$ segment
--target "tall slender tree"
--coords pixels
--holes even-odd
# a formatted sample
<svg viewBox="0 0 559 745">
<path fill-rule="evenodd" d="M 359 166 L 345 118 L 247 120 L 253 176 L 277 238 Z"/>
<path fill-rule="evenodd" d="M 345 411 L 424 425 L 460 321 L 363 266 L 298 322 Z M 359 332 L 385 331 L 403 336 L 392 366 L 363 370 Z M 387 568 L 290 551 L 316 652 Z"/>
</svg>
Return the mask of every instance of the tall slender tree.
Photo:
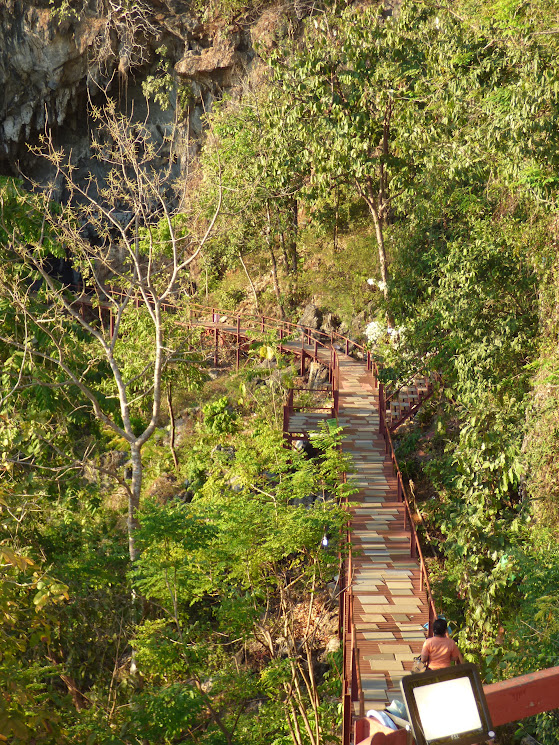
<svg viewBox="0 0 559 745">
<path fill-rule="evenodd" d="M 68 196 L 63 204 L 53 205 L 54 186 L 28 200 L 14 183 L 4 186 L 0 202 L 0 227 L 4 235 L 0 276 L 0 292 L 11 323 L 3 324 L 0 341 L 19 352 L 21 363 L 9 382 L 9 389 L 36 384 L 61 390 L 79 406 L 87 406 L 99 422 L 126 442 L 131 457 L 131 480 L 120 479 L 128 495 L 128 537 L 131 561 L 139 556 L 134 536 L 142 484 L 142 448 L 158 426 L 162 402 L 164 373 L 182 346 L 164 309 L 173 302 L 181 277 L 209 239 L 222 203 L 218 185 L 214 210 L 209 220 L 184 211 L 185 182 L 177 180 L 170 163 L 162 167 L 146 126 L 119 115 L 110 101 L 104 109 L 93 111 L 100 137 L 91 143 L 104 176 L 80 182 L 70 161 L 46 140 L 43 152 L 55 169 L 54 183 L 64 183 Z M 53 271 L 53 258 L 67 258 L 80 277 L 80 291 L 64 282 Z M 27 231 L 25 221 L 13 220 L 13 202 L 29 205 L 23 211 L 39 220 L 39 231 Z M 40 361 L 43 373 L 37 377 L 35 363 Z"/>
</svg>

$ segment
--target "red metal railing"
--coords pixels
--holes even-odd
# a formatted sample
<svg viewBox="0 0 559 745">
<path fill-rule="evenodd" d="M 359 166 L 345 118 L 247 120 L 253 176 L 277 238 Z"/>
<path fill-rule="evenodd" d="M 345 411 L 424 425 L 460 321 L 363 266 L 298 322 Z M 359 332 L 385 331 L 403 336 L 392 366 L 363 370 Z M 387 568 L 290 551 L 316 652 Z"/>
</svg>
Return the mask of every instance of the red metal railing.
<svg viewBox="0 0 559 745">
<path fill-rule="evenodd" d="M 520 676 L 504 681 L 484 686 L 484 691 L 492 723 L 495 727 L 559 708 L 559 666 Z M 415 742 L 409 733 L 402 729 L 389 734 L 377 733 L 373 737 L 370 745 L 408 745 Z M 368 728 L 366 721 L 361 720 L 364 726 L 356 729 L 359 734 L 355 741 L 357 745 L 367 737 Z"/>
<path fill-rule="evenodd" d="M 390 456 L 397 482 L 397 499 L 404 504 L 404 529 L 410 533 L 410 556 L 418 561 L 420 572 L 420 590 L 425 590 L 428 604 L 428 634 L 432 635 L 432 624 L 437 616 L 425 563 L 411 508 L 405 490 L 403 478 L 397 461 L 389 428 L 386 419 L 386 407 L 383 384 L 378 382 L 378 368 L 368 355 L 367 360 L 367 369 L 372 373 L 374 386 L 378 388 L 379 422 L 379 431 L 385 441 L 385 453 Z M 344 666 L 343 697 L 343 722 L 342 741 L 343 745 L 350 745 L 353 734 L 355 743 L 359 728 L 354 731 L 349 722 L 359 723 L 359 719 L 354 716 L 354 702 L 359 700 L 359 716 L 364 717 L 363 696 L 359 670 L 358 653 L 354 643 L 355 636 L 352 616 L 345 617 L 344 630 L 344 649 L 351 649 L 351 653 L 345 661 L 351 668 Z M 346 582 L 347 586 L 346 593 L 351 593 L 351 552 L 350 554 Z M 348 643 L 348 633 L 351 633 L 351 644 Z M 348 535 L 349 546 L 351 551 L 351 543 Z"/>
<path fill-rule="evenodd" d="M 318 348 L 330 349 L 332 354 L 339 350 L 344 350 L 346 354 L 357 355 L 367 364 L 367 369 L 371 369 L 371 355 L 364 345 L 355 342 L 346 336 L 335 332 L 328 334 L 322 331 L 284 320 L 258 314 L 242 314 L 243 330 L 240 325 L 241 316 L 231 311 L 188 301 L 180 305 L 167 301 L 160 302 L 160 306 L 163 311 L 177 313 L 182 311 L 187 314 L 189 323 L 202 323 L 208 328 L 221 328 L 229 333 L 233 332 L 240 337 L 243 331 L 252 330 L 260 332 L 273 331 L 277 332 L 280 342 L 284 340 L 300 338 L 302 355 L 317 358 Z M 102 302 L 93 304 L 93 300 L 86 296 L 77 297 L 73 305 L 79 308 L 89 308 L 100 314 L 106 312 L 113 314 L 120 300 L 131 300 L 124 295 L 114 292 L 111 296 L 112 302 Z M 234 330 L 227 326 L 228 322 L 236 324 Z M 305 347 L 314 345 L 314 352 L 310 352 Z M 137 306 L 140 302 L 140 298 L 132 300 Z M 112 321 L 109 327 L 114 328 Z M 155 305 L 155 300 L 150 304 Z"/>
<path fill-rule="evenodd" d="M 410 531 L 410 556 L 418 560 L 420 571 L 420 590 L 426 590 L 428 605 L 428 635 L 432 636 L 432 623 L 437 617 L 431 589 L 419 538 L 416 530 L 412 512 L 405 489 L 404 483 L 395 453 L 390 430 L 386 423 L 385 416 L 385 410 L 382 406 L 383 400 L 382 383 L 379 387 L 379 430 L 385 440 L 386 453 L 390 456 L 393 465 L 393 469 L 397 479 L 397 492 L 398 500 L 404 503 L 404 529 Z"/>
<path fill-rule="evenodd" d="M 408 500 L 405 491 L 402 476 L 398 465 L 385 415 L 386 407 L 383 385 L 378 383 L 378 368 L 369 350 L 345 336 L 334 332 L 329 334 L 293 323 L 261 315 L 243 315 L 241 329 L 241 317 L 228 311 L 189 302 L 187 306 L 188 326 L 203 326 L 213 334 L 215 349 L 214 358 L 217 365 L 219 338 L 219 332 L 235 336 L 237 344 L 236 363 L 238 369 L 242 342 L 246 343 L 247 331 L 253 330 L 259 333 L 272 332 L 280 343 L 280 350 L 300 354 L 301 361 L 300 370 L 302 376 L 305 372 L 307 359 L 319 359 L 319 348 L 329 349 L 329 366 L 333 400 L 332 414 L 337 417 L 339 410 L 340 368 L 338 351 L 343 351 L 347 355 L 357 353 L 372 376 L 374 386 L 378 389 L 379 401 L 380 433 L 385 437 L 386 453 L 390 455 L 397 480 L 397 490 L 398 500 L 404 503 L 405 529 L 410 531 L 410 555 L 419 561 L 421 590 L 426 589 L 429 612 L 429 634 L 436 614 L 426 568 Z M 364 698 L 359 667 L 359 651 L 356 644 L 356 634 L 353 615 L 352 570 L 351 539 L 349 531 L 346 538 L 349 552 L 346 562 L 344 588 L 340 596 L 340 626 L 342 630 L 344 655 L 343 670 L 343 745 L 349 745 L 354 723 L 354 703 L 359 702 L 359 716 L 364 716 Z M 297 409 L 294 405 L 294 389 L 288 392 L 283 414 L 284 433 L 288 433 L 289 417 Z M 181 310 L 177 305 L 163 302 L 162 309 L 173 312 Z M 300 336 L 300 349 L 288 346 Z M 114 328 L 111 315 L 110 329 Z"/>
</svg>

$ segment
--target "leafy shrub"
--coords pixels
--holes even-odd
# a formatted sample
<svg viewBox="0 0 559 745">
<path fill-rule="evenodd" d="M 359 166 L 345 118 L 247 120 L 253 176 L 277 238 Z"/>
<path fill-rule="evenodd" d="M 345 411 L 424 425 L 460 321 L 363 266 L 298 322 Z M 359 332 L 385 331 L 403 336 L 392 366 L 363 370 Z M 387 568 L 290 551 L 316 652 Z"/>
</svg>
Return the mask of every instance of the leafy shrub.
<svg viewBox="0 0 559 745">
<path fill-rule="evenodd" d="M 237 415 L 230 406 L 226 397 L 223 397 L 213 402 L 208 403 L 203 407 L 204 423 L 208 431 L 217 434 L 227 434 L 235 432 L 237 428 Z"/>
</svg>

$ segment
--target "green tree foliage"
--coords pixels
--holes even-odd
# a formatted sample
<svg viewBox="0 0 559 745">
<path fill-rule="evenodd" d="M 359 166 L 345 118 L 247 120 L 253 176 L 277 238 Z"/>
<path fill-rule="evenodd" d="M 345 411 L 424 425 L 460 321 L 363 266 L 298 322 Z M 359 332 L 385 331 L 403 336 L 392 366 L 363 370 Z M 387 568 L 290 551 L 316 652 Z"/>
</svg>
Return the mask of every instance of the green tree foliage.
<svg viewBox="0 0 559 745">
<path fill-rule="evenodd" d="M 53 713 L 52 708 L 58 703 L 57 698 L 46 686 L 46 682 L 56 671 L 46 659 L 34 656 L 35 647 L 49 641 L 55 632 L 56 616 L 52 606 L 68 600 L 68 587 L 47 574 L 43 566 L 21 552 L 11 549 L 2 541 L 0 549 L 0 727 L 3 735 L 15 743 L 30 742 L 32 738 L 41 743 L 52 742 L 52 733 L 60 730 L 61 712 Z M 14 514 L 5 502 L 0 502 L 3 519 L 7 521 L 29 517 L 21 512 Z"/>
<path fill-rule="evenodd" d="M 272 275 L 277 304 L 280 315 L 285 313 L 286 292 L 280 287 L 278 254 L 282 256 L 285 274 L 296 274 L 298 266 L 296 241 L 298 229 L 298 194 L 302 184 L 302 178 L 299 142 L 281 133 L 283 121 L 276 108 L 268 103 L 261 93 L 247 89 L 240 100 L 233 102 L 226 99 L 215 107 L 208 119 L 211 127 L 210 144 L 202 153 L 202 164 L 210 183 L 222 184 L 224 203 L 223 217 L 220 221 L 222 234 L 214 249 L 228 262 L 240 261 L 246 271 L 244 256 L 259 250 L 267 256 Z M 258 308 L 258 298 L 253 284 L 252 290 Z M 210 205 L 215 198 L 210 189 Z"/>
<path fill-rule="evenodd" d="M 299 452 L 284 449 L 281 436 L 263 424 L 248 436 L 240 433 L 231 440 L 233 450 L 206 463 L 206 481 L 190 504 L 170 503 L 164 508 L 147 504 L 142 513 L 139 535 L 143 550 L 134 570 L 134 582 L 140 592 L 163 611 L 159 622 L 147 621 L 138 628 L 135 643 L 146 684 L 159 688 L 181 684 L 190 694 L 188 711 L 194 711 L 191 727 L 199 730 L 201 742 L 213 742 L 217 732 L 228 742 L 251 742 L 255 729 L 263 726 L 268 735 L 291 737 L 295 743 L 320 743 L 335 728 L 335 707 L 320 702 L 313 660 L 320 646 L 321 629 L 328 615 L 324 602 L 325 585 L 339 568 L 337 554 L 321 545 L 324 534 L 330 535 L 333 547 L 347 514 L 338 504 L 348 489 L 339 479 L 348 462 L 338 449 L 340 433 L 323 432 L 315 443 L 322 454 L 317 462 L 305 460 Z M 280 721 L 276 715 L 279 706 L 288 714 Z M 256 703 L 258 717 L 250 714 Z"/>
<path fill-rule="evenodd" d="M 379 345 L 386 383 L 402 383 L 419 370 L 437 377 L 436 393 L 418 417 L 420 427 L 408 437 L 424 455 L 413 464 L 434 497 L 421 507 L 438 552 L 433 580 L 440 609 L 455 622 L 460 646 L 491 681 L 557 664 L 557 431 L 558 235 L 557 224 L 558 38 L 551 0 L 461 0 L 446 4 L 404 2 L 395 18 L 380 19 L 377 6 L 336 9 L 311 16 L 297 42 L 275 49 L 258 90 L 215 107 L 204 153 L 200 211 L 186 216 L 161 208 L 162 221 L 152 221 L 143 210 L 162 195 L 140 127 L 128 130 L 117 116 L 99 153 L 134 157 L 107 181 L 104 199 L 135 218 L 124 229 L 108 209 L 99 236 L 128 257 L 101 286 L 92 306 L 97 312 L 112 290 L 130 288 L 113 308 L 119 330 L 113 345 L 102 310 L 83 323 L 61 284 L 47 280 L 47 264 L 70 245 L 83 248 L 75 266 L 96 273 L 75 216 L 23 192 L 15 181 L 1 181 L 2 316 L 0 434 L 1 461 L 0 729 L 18 742 L 130 745 L 140 742 L 259 743 L 314 745 L 337 738 L 338 669 L 331 657 L 327 674 L 322 655 L 338 567 L 337 538 L 345 520 L 340 474 L 349 467 L 339 448 L 340 433 L 322 432 L 316 440 L 322 455 L 311 461 L 286 448 L 265 417 L 243 417 L 251 405 L 278 404 L 273 384 L 252 388 L 248 373 L 237 411 L 223 392 L 201 409 L 201 420 L 175 465 L 177 495 L 144 501 L 135 530 L 141 551 L 131 572 L 122 547 L 123 517 L 104 503 L 104 482 L 80 478 L 86 459 L 154 436 L 142 453 L 154 478 L 168 468 L 146 371 L 160 365 L 155 387 L 173 382 L 179 393 L 202 378 L 185 374 L 189 339 L 174 334 L 172 318 L 158 314 L 207 232 L 209 208 L 224 195 L 220 232 L 203 261 L 217 273 L 238 260 L 249 274 L 260 264 L 274 271 L 276 302 L 283 311 L 302 250 L 296 217 L 303 202 L 321 237 L 342 212 L 349 231 L 362 203 L 373 220 L 389 316 L 400 329 L 398 341 Z M 545 745 L 556 743 L 557 718 L 551 713 L 521 726 Z M 141 619 L 130 612 L 129 584 L 142 599 Z M 92 201 L 81 217 L 95 222 L 104 205 Z M 270 341 L 253 345 L 268 360 L 276 355 Z M 92 336 L 109 347 L 109 356 L 93 351 Z M 224 290 L 231 305 L 240 297 L 237 286 Z M 222 11 L 235 15 L 243 5 L 229 3 Z M 127 392 L 117 402 L 119 374 Z M 96 423 L 93 394 L 103 414 Z"/>
<path fill-rule="evenodd" d="M 324 193 L 339 184 L 350 183 L 358 196 L 366 203 L 375 225 L 381 275 L 385 294 L 388 298 L 389 262 L 385 245 L 385 228 L 391 217 L 394 199 L 407 186 L 415 167 L 415 159 L 405 143 L 410 124 L 419 113 L 418 99 L 426 49 L 420 42 L 420 33 L 427 33 L 422 11 L 405 7 L 395 20 L 384 23 L 375 6 L 345 9 L 339 16 L 325 16 L 309 27 L 301 48 L 290 49 L 288 55 L 279 50 L 271 59 L 274 81 L 271 94 L 287 137 L 296 139 L 306 174 L 306 188 L 312 193 Z"/>
</svg>

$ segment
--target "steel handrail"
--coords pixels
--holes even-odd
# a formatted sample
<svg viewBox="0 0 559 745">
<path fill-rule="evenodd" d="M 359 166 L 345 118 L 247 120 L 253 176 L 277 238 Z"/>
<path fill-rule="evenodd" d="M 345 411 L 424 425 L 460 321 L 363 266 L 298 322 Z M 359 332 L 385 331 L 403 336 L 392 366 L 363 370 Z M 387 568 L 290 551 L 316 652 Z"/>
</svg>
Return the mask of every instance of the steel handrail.
<svg viewBox="0 0 559 745">
<path fill-rule="evenodd" d="M 324 348 L 334 347 L 334 341 L 343 344 L 346 354 L 349 354 L 349 346 L 360 351 L 367 363 L 368 370 L 372 363 L 376 367 L 368 349 L 363 345 L 338 332 L 327 333 L 313 328 L 296 323 L 260 314 L 250 314 L 243 314 L 243 322 L 252 324 L 252 328 L 259 327 L 259 331 L 272 330 L 290 331 L 295 336 L 301 335 L 307 343 L 313 342 Z M 191 314 L 193 310 L 197 318 L 204 314 L 208 314 L 212 317 L 211 325 L 220 324 L 220 317 L 240 318 L 239 314 L 229 310 L 192 302 L 188 299 L 184 305 L 165 300 L 160 302 L 162 310 L 171 311 L 187 310 Z M 75 302 L 93 308 L 93 300 L 83 295 L 75 298 Z M 113 304 L 101 301 L 95 304 L 95 308 L 113 311 Z M 113 290 L 111 297 L 116 298 L 126 296 Z"/>
<path fill-rule="evenodd" d="M 344 351 L 348 356 L 350 345 L 361 352 L 368 371 L 372 373 L 374 385 L 378 384 L 378 367 L 369 350 L 345 336 L 336 332 L 326 333 L 284 320 L 280 320 L 262 315 L 243 315 L 243 324 L 250 324 L 261 332 L 272 330 L 278 332 L 280 344 L 284 341 L 286 332 L 294 338 L 301 334 L 301 354 L 303 367 L 305 355 L 313 356 L 305 349 L 305 345 L 314 342 L 314 358 L 318 358 L 318 345 L 329 349 L 334 403 L 334 415 L 338 415 L 340 373 L 338 351 L 334 342 L 342 342 Z M 364 714 L 364 695 L 362 689 L 352 605 L 351 581 L 345 585 L 344 597 L 345 603 L 343 644 L 344 648 L 344 677 L 343 686 L 344 708 L 344 745 L 349 743 L 352 710 L 348 708 L 353 700 L 359 701 L 360 715 Z M 405 529 L 409 523 L 411 556 L 417 558 L 420 568 L 420 589 L 425 589 L 429 605 L 429 634 L 436 614 L 431 588 L 423 555 L 395 453 L 389 429 L 386 423 L 383 385 L 379 384 L 379 407 L 380 429 L 386 444 L 386 453 L 390 455 L 396 475 L 398 499 L 404 503 Z M 201 319 L 202 314 L 211 314 L 211 320 L 204 323 L 210 328 L 218 328 L 230 317 L 234 317 L 237 336 L 241 335 L 240 314 L 188 301 L 186 306 L 191 324 L 193 311 L 196 318 Z M 293 389 L 290 389 L 284 409 L 284 433 L 291 412 L 294 411 L 293 400 Z M 164 300 L 160 306 L 165 310 L 180 310 L 184 308 Z M 352 567 L 351 542 L 348 535 L 348 570 L 350 578 Z M 99 308 L 113 309 L 110 304 L 97 304 Z M 351 633 L 351 642 L 348 655 L 347 633 Z M 76 302 L 93 305 L 80 298 Z M 355 678 L 356 690 L 352 690 Z"/>
<path fill-rule="evenodd" d="M 393 391 L 390 394 L 386 399 L 387 404 L 394 396 L 398 395 L 403 388 L 407 386 L 418 376 L 423 372 L 427 370 L 427 367 L 423 367 L 416 371 L 416 372 L 397 388 Z"/>
<path fill-rule="evenodd" d="M 382 423 L 382 431 L 387 447 L 387 452 L 391 457 L 397 480 L 398 499 L 404 504 L 405 510 L 405 523 L 404 528 L 408 529 L 406 523 L 409 523 L 409 529 L 411 534 L 412 548 L 412 557 L 417 558 L 420 566 L 421 574 L 420 590 L 425 589 L 429 605 L 429 624 L 428 635 L 432 635 L 432 624 L 437 616 L 427 570 L 419 538 L 413 518 L 413 512 L 410 506 L 404 486 L 403 478 L 398 464 L 390 431 L 385 421 L 384 412 L 380 410 L 380 416 Z"/>
</svg>

